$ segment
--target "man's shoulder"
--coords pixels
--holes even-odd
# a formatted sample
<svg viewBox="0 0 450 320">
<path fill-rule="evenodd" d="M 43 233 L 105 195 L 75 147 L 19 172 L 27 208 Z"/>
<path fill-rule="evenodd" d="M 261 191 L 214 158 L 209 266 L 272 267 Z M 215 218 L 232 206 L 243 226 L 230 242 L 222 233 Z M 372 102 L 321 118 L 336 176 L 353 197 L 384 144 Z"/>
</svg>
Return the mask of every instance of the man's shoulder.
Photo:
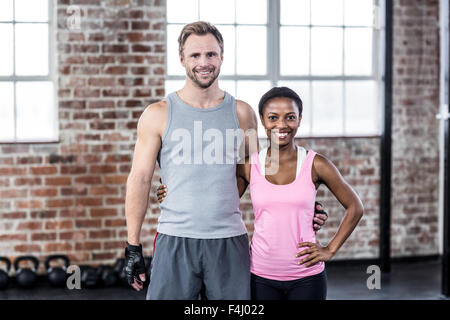
<svg viewBox="0 0 450 320">
<path fill-rule="evenodd" d="M 138 127 L 144 127 L 148 130 L 155 129 L 160 132 L 163 125 L 164 127 L 167 120 L 168 112 L 167 100 L 162 100 L 152 103 L 145 108 L 141 115 L 138 123 Z"/>
<path fill-rule="evenodd" d="M 241 100 L 237 99 L 236 100 L 236 110 L 238 114 L 238 115 L 246 117 L 251 116 L 255 113 L 254 112 L 251 106 L 247 103 Z"/>
<path fill-rule="evenodd" d="M 167 112 L 168 108 L 167 101 L 165 100 L 161 100 L 150 104 L 145 108 L 141 116 L 141 119 L 144 120 L 148 118 L 157 117 L 167 117 Z"/>
</svg>

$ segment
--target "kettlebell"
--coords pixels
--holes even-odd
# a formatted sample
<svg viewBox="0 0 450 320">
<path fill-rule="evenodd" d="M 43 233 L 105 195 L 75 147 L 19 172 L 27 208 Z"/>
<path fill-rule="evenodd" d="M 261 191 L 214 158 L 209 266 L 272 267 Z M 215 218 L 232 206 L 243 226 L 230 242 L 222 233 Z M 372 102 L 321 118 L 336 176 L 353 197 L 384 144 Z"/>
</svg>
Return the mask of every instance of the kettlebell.
<svg viewBox="0 0 450 320">
<path fill-rule="evenodd" d="M 67 275 L 66 271 L 70 264 L 70 262 L 69 258 L 65 255 L 50 255 L 45 261 L 45 266 L 48 273 L 48 280 L 51 285 L 55 287 L 63 287 L 66 285 Z M 50 266 L 50 262 L 57 259 L 65 261 L 64 262 L 64 266 L 62 267 L 52 267 Z"/>
<path fill-rule="evenodd" d="M 36 272 L 39 266 L 39 262 L 38 259 L 32 256 L 21 256 L 16 258 L 14 262 L 14 267 L 16 271 L 16 280 L 19 286 L 26 288 L 31 288 L 36 284 L 37 280 L 37 276 Z M 26 260 L 30 261 L 34 264 L 32 268 L 20 268 L 19 263 Z"/>
<path fill-rule="evenodd" d="M 126 274 L 124 268 L 125 264 L 125 260 L 124 258 L 120 258 L 118 259 L 117 259 L 115 264 L 114 267 L 114 271 L 115 271 L 121 285 L 125 286 L 129 286 L 127 280 Z"/>
<path fill-rule="evenodd" d="M 100 265 L 97 269 L 97 274 L 104 287 L 111 287 L 116 285 L 118 281 L 118 279 L 117 275 L 112 267 L 107 265 Z"/>
<path fill-rule="evenodd" d="M 81 273 L 81 282 L 85 288 L 92 288 L 97 287 L 99 282 L 99 278 L 96 269 L 93 267 L 85 265 L 81 266 L 80 265 Z"/>
<path fill-rule="evenodd" d="M 0 269 L 0 290 L 5 289 L 6 289 L 9 283 L 9 273 L 11 266 L 11 261 L 6 257 L 0 257 L 0 261 L 5 262 L 6 266 L 5 270 Z"/>
</svg>

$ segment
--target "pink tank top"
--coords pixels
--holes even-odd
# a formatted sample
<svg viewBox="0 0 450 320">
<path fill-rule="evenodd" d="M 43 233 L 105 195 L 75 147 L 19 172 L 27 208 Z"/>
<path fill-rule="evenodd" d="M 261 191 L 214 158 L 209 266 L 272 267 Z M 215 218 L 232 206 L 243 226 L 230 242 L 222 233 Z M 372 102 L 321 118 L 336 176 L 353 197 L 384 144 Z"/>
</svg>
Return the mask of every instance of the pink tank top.
<svg viewBox="0 0 450 320">
<path fill-rule="evenodd" d="M 322 261 L 308 268 L 303 265 L 298 265 L 299 261 L 307 256 L 297 258 L 295 254 L 308 248 L 298 248 L 297 245 L 302 242 L 316 242 L 315 234 L 313 228 L 313 220 L 316 189 L 311 176 L 311 171 L 315 152 L 310 149 L 295 179 L 292 183 L 284 185 L 276 185 L 267 181 L 261 169 L 258 153 L 254 153 L 251 157 L 250 193 L 254 211 L 254 231 L 251 246 L 251 272 L 262 277 L 275 280 L 286 281 L 298 279 L 320 273 L 324 270 L 325 265 Z"/>
</svg>

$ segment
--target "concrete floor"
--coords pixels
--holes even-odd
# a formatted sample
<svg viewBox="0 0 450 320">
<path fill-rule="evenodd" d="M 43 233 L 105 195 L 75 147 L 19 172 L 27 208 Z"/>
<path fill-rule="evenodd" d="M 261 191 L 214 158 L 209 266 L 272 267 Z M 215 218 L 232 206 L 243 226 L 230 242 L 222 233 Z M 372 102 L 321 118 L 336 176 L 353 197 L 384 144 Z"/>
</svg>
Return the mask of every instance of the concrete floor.
<svg viewBox="0 0 450 320">
<path fill-rule="evenodd" d="M 366 273 L 368 265 L 362 264 L 358 266 L 327 266 L 328 284 L 328 300 L 437 300 L 446 299 L 440 294 L 441 286 L 441 268 L 440 261 L 430 261 L 432 262 L 404 263 L 392 264 L 392 270 L 390 274 L 381 274 L 381 288 L 371 290 L 367 289 L 367 279 L 371 274 Z M 51 288 L 46 282 L 42 282 L 34 289 L 20 289 L 13 284 L 7 289 L 0 292 L 0 301 L 9 299 L 16 300 L 145 300 L 145 291 L 137 292 L 130 288 L 121 287 L 72 290 Z"/>
</svg>

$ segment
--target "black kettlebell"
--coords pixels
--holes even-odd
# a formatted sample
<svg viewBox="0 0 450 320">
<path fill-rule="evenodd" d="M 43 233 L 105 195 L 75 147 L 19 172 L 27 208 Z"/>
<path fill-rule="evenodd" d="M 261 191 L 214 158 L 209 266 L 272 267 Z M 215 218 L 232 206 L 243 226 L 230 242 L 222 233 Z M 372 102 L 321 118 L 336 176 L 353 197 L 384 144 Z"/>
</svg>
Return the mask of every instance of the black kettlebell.
<svg viewBox="0 0 450 320">
<path fill-rule="evenodd" d="M 118 281 L 118 277 L 113 268 L 113 267 L 106 265 L 100 265 L 97 269 L 97 274 L 102 283 L 105 287 L 111 287 L 116 285 Z"/>
<path fill-rule="evenodd" d="M 99 282 L 99 277 L 95 268 L 91 266 L 83 265 L 84 266 L 80 266 L 81 274 L 81 281 L 82 285 L 86 288 L 93 288 L 98 286 Z"/>
<path fill-rule="evenodd" d="M 37 281 L 37 276 L 36 272 L 39 266 L 39 263 L 38 259 L 32 256 L 21 256 L 16 258 L 14 262 L 14 267 L 16 271 L 16 280 L 19 286 L 26 288 L 30 288 L 34 286 Z M 26 260 L 33 262 L 33 268 L 20 268 L 19 263 Z"/>
<path fill-rule="evenodd" d="M 114 271 L 115 271 L 121 285 L 128 286 L 128 284 L 126 274 L 124 268 L 125 264 L 125 260 L 124 258 L 121 258 L 117 259 L 115 264 L 114 267 Z"/>
<path fill-rule="evenodd" d="M 45 266 L 48 273 L 48 280 L 51 285 L 57 287 L 62 287 L 66 286 L 67 275 L 66 271 L 70 264 L 70 262 L 69 258 L 65 255 L 50 255 L 45 261 Z M 64 266 L 62 267 L 52 267 L 50 266 L 50 262 L 54 260 L 63 260 L 64 262 Z"/>
<path fill-rule="evenodd" d="M 0 290 L 2 289 L 6 289 L 9 283 L 9 273 L 11 266 L 11 261 L 6 257 L 0 257 L 0 261 L 4 262 L 6 265 L 6 266 L 5 270 L 0 269 Z"/>
</svg>

